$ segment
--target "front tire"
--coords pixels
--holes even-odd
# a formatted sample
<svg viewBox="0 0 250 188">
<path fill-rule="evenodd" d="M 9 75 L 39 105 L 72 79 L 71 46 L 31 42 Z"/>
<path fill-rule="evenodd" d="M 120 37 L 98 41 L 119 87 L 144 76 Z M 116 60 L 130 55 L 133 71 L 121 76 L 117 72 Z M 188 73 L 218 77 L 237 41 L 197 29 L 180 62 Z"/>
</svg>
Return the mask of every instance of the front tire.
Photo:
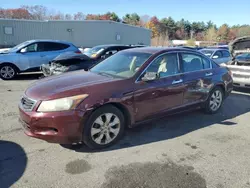
<svg viewBox="0 0 250 188">
<path fill-rule="evenodd" d="M 117 142 L 123 135 L 125 126 L 125 121 L 123 113 L 117 108 L 112 105 L 109 105 L 101 107 L 92 113 L 84 126 L 83 135 L 83 140 L 85 144 L 89 147 L 93 149 L 102 149 L 110 146 Z"/>
<path fill-rule="evenodd" d="M 13 65 L 5 64 L 1 66 L 0 69 L 0 78 L 3 80 L 11 80 L 17 75 L 17 71 L 15 67 Z"/>
<path fill-rule="evenodd" d="M 215 87 L 211 92 L 205 104 L 205 109 L 204 107 L 205 112 L 209 114 L 213 114 L 217 113 L 220 109 L 223 103 L 224 99 L 224 94 L 223 90 L 219 87 Z"/>
</svg>

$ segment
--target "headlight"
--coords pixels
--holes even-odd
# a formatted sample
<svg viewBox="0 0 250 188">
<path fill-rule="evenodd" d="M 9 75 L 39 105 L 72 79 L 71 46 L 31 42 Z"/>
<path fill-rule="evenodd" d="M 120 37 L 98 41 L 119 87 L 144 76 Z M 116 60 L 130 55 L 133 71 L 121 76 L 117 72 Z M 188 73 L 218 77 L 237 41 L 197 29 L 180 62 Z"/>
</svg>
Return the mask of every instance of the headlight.
<svg viewBox="0 0 250 188">
<path fill-rule="evenodd" d="M 60 111 L 64 111 L 68 110 L 73 109 L 83 100 L 88 97 L 88 94 L 82 94 L 84 95 L 80 95 L 69 97 L 57 99 L 54 100 L 42 101 L 37 111 L 40 112 L 51 112 Z"/>
</svg>

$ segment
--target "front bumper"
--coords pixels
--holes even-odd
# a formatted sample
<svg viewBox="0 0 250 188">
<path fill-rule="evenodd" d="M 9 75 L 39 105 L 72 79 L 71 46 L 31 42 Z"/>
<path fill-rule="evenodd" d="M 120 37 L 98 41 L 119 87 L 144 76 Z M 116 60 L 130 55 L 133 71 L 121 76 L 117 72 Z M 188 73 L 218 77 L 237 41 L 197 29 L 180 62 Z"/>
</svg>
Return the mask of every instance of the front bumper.
<svg viewBox="0 0 250 188">
<path fill-rule="evenodd" d="M 76 110 L 61 112 L 52 112 L 48 113 L 32 112 L 26 112 L 19 108 L 19 112 L 20 116 L 19 120 L 22 125 L 24 129 L 25 134 L 32 137 L 44 140 L 48 142 L 54 143 L 67 144 L 78 143 L 82 141 L 83 122 L 85 113 L 81 111 Z"/>
<path fill-rule="evenodd" d="M 58 75 L 63 73 L 69 70 L 69 68 L 67 67 L 58 65 L 53 63 L 54 64 L 45 64 L 41 65 L 40 69 L 44 75 L 46 77 L 54 75 Z"/>
</svg>

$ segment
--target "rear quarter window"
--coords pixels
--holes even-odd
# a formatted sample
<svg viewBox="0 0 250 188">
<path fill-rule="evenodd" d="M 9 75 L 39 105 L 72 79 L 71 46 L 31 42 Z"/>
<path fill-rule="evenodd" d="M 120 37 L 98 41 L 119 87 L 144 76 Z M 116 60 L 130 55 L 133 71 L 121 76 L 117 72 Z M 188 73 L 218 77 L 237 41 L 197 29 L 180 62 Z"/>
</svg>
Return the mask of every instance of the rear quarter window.
<svg viewBox="0 0 250 188">
<path fill-rule="evenodd" d="M 70 47 L 70 45 L 61 43 L 48 42 L 44 42 L 46 43 L 43 43 L 45 51 L 58 51 L 66 49 Z"/>
</svg>

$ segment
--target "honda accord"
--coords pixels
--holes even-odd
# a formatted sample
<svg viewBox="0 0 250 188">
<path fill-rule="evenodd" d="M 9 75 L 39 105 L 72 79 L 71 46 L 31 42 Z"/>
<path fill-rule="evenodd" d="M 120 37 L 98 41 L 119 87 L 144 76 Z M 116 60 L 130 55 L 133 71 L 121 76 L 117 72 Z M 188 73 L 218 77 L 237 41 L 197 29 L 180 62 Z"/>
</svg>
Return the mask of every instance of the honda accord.
<svg viewBox="0 0 250 188">
<path fill-rule="evenodd" d="M 88 71 L 78 71 L 50 77 L 38 81 L 32 85 L 27 89 L 22 97 L 19 105 L 20 117 L 20 121 L 27 135 L 54 143 L 67 144 L 74 144 L 83 142 L 91 148 L 99 149 L 110 146 L 121 138 L 126 127 L 130 128 L 144 122 L 175 113 L 194 108 L 202 108 L 206 113 L 213 114 L 219 111 L 224 101 L 233 89 L 232 78 L 229 70 L 225 67 L 221 67 L 200 52 L 193 50 L 181 48 L 162 48 L 145 47 L 141 48 L 135 48 L 122 51 L 108 58 Z"/>
</svg>

